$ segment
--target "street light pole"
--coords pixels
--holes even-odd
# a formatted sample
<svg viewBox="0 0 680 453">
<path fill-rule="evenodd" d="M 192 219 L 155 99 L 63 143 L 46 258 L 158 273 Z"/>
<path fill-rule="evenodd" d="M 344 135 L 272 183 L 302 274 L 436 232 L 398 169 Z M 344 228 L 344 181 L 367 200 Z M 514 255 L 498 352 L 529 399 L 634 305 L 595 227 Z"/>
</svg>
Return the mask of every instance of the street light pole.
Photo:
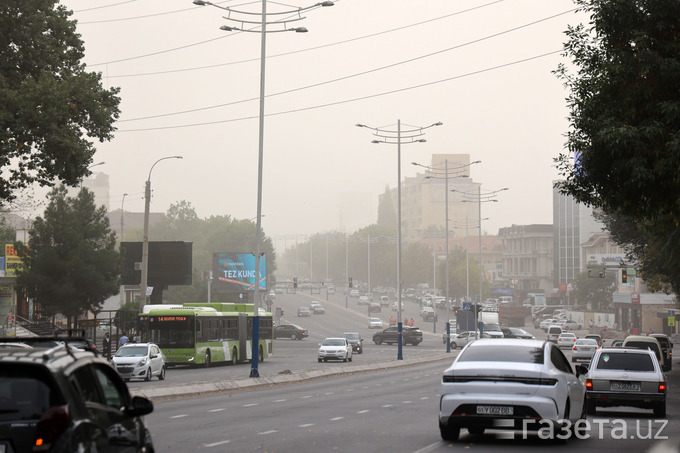
<svg viewBox="0 0 680 453">
<path fill-rule="evenodd" d="M 402 298 L 401 263 L 401 250 L 402 246 L 401 233 L 401 152 L 402 139 L 406 143 L 426 142 L 426 140 L 421 138 L 424 134 L 424 130 L 431 127 L 443 125 L 441 122 L 434 123 L 426 127 L 413 127 L 405 131 L 402 138 L 401 122 L 398 118 L 396 131 L 382 128 L 371 127 L 361 124 L 355 126 L 373 129 L 374 135 L 379 139 L 374 139 L 371 143 L 385 143 L 397 145 L 397 177 L 398 208 L 397 263 L 397 291 L 398 317 L 397 321 L 399 342 L 398 340 L 398 351 L 397 360 L 403 360 Z"/>
<path fill-rule="evenodd" d="M 142 262 L 140 292 L 139 309 L 141 312 L 146 304 L 148 281 L 148 254 L 149 242 L 148 238 L 149 220 L 150 207 L 151 189 L 151 176 L 154 166 L 165 159 L 182 159 L 182 156 L 169 156 L 158 159 L 151 167 L 145 185 L 145 204 L 143 238 Z"/>
</svg>

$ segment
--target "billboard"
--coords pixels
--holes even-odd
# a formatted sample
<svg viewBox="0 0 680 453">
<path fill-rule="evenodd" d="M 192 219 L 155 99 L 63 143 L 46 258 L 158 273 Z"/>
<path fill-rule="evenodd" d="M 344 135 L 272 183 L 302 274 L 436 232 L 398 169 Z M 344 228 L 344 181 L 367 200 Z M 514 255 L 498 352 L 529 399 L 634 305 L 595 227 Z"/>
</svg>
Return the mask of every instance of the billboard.
<svg viewBox="0 0 680 453">
<path fill-rule="evenodd" d="M 192 285 L 192 243 L 180 241 L 151 241 L 149 245 L 148 268 L 147 282 L 149 286 L 162 288 L 171 285 Z M 123 258 L 122 285 L 139 285 L 141 281 L 141 267 L 134 263 L 142 263 L 143 242 L 121 242 L 121 251 Z"/>
<path fill-rule="evenodd" d="M 16 277 L 19 270 L 23 269 L 22 259 L 18 256 L 13 244 L 5 244 L 5 264 L 4 268 L 6 277 Z"/>
<path fill-rule="evenodd" d="M 260 261 L 260 266 L 259 273 L 255 273 L 256 263 L 255 265 L 256 258 L 253 253 L 217 252 L 219 253 L 213 253 L 213 290 L 217 292 L 235 292 L 254 291 L 257 280 L 261 291 L 266 290 L 267 283 L 266 278 L 266 254 L 262 254 Z"/>
</svg>

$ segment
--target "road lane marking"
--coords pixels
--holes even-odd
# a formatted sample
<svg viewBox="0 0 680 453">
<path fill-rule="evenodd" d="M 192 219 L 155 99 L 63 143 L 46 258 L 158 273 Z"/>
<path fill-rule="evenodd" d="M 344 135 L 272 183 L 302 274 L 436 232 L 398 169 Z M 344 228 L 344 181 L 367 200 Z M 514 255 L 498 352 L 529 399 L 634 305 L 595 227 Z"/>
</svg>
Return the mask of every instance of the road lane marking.
<svg viewBox="0 0 680 453">
<path fill-rule="evenodd" d="M 388 408 L 394 406 L 390 404 L 387 404 L 380 407 L 384 408 Z"/>
<path fill-rule="evenodd" d="M 336 421 L 341 420 L 345 417 L 340 416 L 342 417 L 339 417 L 331 418 L 330 421 Z"/>
<path fill-rule="evenodd" d="M 310 423 L 306 424 L 299 425 L 297 426 L 302 428 L 314 426 L 314 424 L 313 423 Z"/>
<path fill-rule="evenodd" d="M 268 430 L 270 431 L 265 431 L 257 433 L 259 435 L 264 435 L 269 434 L 276 433 L 279 431 L 277 430 Z"/>
<path fill-rule="evenodd" d="M 219 446 L 225 444 L 230 443 L 230 440 L 226 440 L 222 441 L 209 444 L 204 444 L 205 447 L 212 447 Z"/>
<path fill-rule="evenodd" d="M 308 395 L 300 397 L 301 399 L 305 399 L 310 398 L 313 396 L 311 395 Z"/>
<path fill-rule="evenodd" d="M 225 408 L 217 408 L 219 409 L 215 409 L 209 410 L 209 412 L 214 413 L 214 412 L 218 412 L 226 410 Z"/>
<path fill-rule="evenodd" d="M 240 406 L 243 407 L 249 407 L 256 406 L 259 404 L 257 403 L 249 403 L 251 404 L 247 404 Z"/>
<path fill-rule="evenodd" d="M 186 417 L 189 415 L 187 414 L 182 414 L 180 415 L 172 416 L 171 419 L 176 419 Z"/>
<path fill-rule="evenodd" d="M 272 401 L 275 403 L 284 402 L 288 401 L 285 399 L 278 399 L 280 400 L 276 400 Z"/>
<path fill-rule="evenodd" d="M 369 412 L 369 410 L 360 410 L 362 411 L 358 411 L 357 414 L 361 414 Z"/>
</svg>

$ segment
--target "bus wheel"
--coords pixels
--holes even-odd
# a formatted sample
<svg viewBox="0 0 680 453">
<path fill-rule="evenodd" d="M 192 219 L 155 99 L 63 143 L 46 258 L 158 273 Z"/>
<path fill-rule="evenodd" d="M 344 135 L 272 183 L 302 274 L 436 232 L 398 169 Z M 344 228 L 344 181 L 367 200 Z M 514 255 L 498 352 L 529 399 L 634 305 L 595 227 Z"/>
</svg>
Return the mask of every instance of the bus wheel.
<svg viewBox="0 0 680 453">
<path fill-rule="evenodd" d="M 211 351 L 207 350 L 205 356 L 205 367 L 207 368 L 211 366 L 211 357 L 210 352 Z"/>
<path fill-rule="evenodd" d="M 237 349 L 234 347 L 232 351 L 232 357 L 231 361 L 232 365 L 236 365 L 238 361 L 237 356 Z"/>
<path fill-rule="evenodd" d="M 260 363 L 264 362 L 264 358 L 263 349 L 261 345 L 259 347 L 259 352 L 258 357 L 259 355 L 259 361 Z"/>
</svg>

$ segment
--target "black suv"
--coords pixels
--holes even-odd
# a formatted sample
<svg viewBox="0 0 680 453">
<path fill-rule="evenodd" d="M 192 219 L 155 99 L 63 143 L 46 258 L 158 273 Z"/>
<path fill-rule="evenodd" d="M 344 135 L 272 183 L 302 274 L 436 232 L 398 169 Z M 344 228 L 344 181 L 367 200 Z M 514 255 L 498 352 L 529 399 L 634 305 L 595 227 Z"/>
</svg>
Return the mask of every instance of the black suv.
<svg viewBox="0 0 680 453">
<path fill-rule="evenodd" d="M 373 335 L 373 340 L 375 344 L 379 345 L 384 342 L 390 345 L 398 342 L 398 326 L 391 326 L 384 330 Z M 403 345 L 410 344 L 416 346 L 423 341 L 422 331 L 417 327 L 402 326 Z"/>
<path fill-rule="evenodd" d="M 153 452 L 151 436 L 144 423 L 142 416 L 153 412 L 153 406 L 150 400 L 139 396 L 131 397 L 127 386 L 108 362 L 99 357 L 96 351 L 74 349 L 69 344 L 72 338 L 29 338 L 10 338 L 0 340 L 5 343 L 14 342 L 33 344 L 33 348 L 3 348 L 0 353 L 0 451 L 10 453 L 37 451 L 62 452 L 87 451 L 130 452 Z M 56 346 L 44 347 L 51 342 L 58 342 Z M 78 338 L 78 346 L 82 347 L 83 338 Z"/>
<path fill-rule="evenodd" d="M 292 340 L 300 340 L 304 338 L 308 337 L 309 334 L 307 330 L 299 326 L 291 324 L 286 325 L 280 325 L 274 327 L 274 338 L 289 338 Z"/>
<path fill-rule="evenodd" d="M 359 354 L 363 354 L 363 340 L 358 332 L 343 332 L 342 337 L 346 338 L 349 344 L 352 346 L 353 352 L 357 352 Z"/>
</svg>

